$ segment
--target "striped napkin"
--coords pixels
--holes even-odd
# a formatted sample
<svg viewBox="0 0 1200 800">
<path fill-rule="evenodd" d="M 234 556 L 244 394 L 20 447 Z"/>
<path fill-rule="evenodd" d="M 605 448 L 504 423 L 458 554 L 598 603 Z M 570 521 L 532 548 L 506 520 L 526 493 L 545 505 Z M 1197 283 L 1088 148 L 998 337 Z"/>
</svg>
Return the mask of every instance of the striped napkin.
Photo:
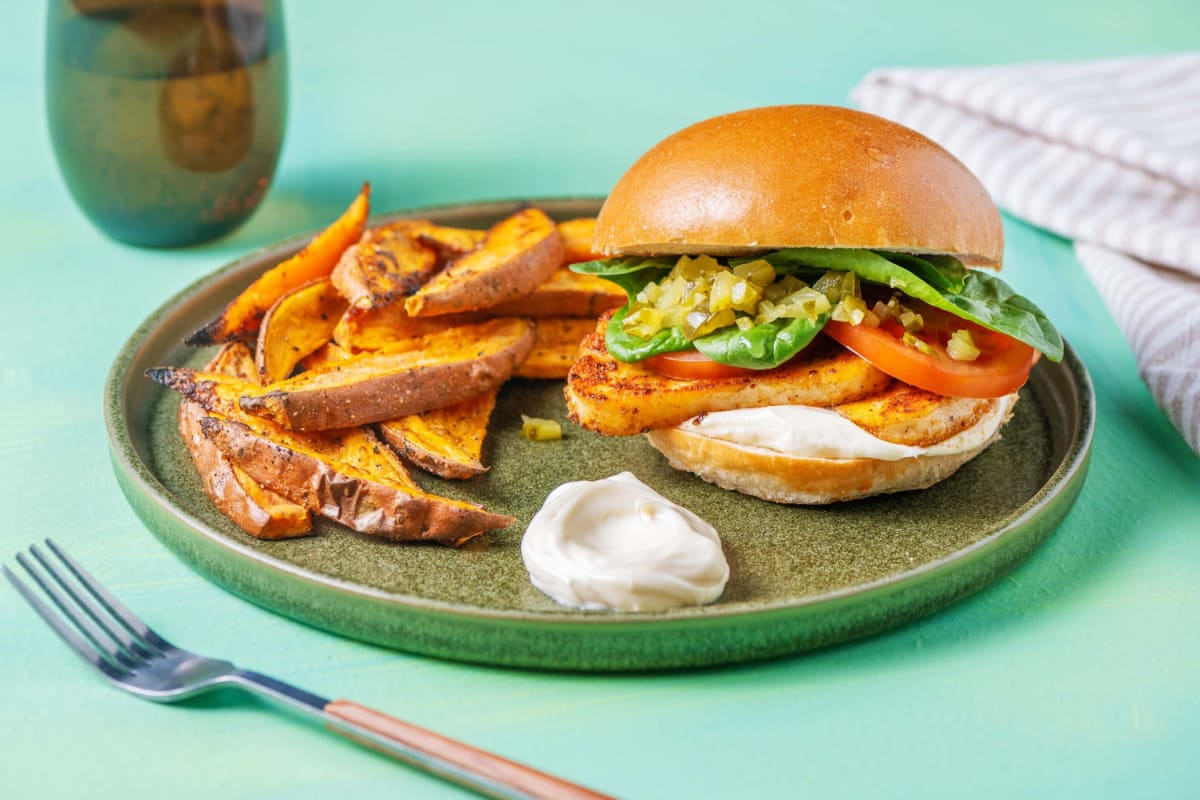
<svg viewBox="0 0 1200 800">
<path fill-rule="evenodd" d="M 999 205 L 1014 215 L 1074 240 L 1076 253 L 1132 347 L 1142 376 L 1156 400 L 1193 449 L 1200 454 L 1200 52 L 1168 56 L 978 68 L 880 70 L 867 75 L 851 93 L 859 107 L 919 130 L 951 151 L 980 178 Z"/>
</svg>

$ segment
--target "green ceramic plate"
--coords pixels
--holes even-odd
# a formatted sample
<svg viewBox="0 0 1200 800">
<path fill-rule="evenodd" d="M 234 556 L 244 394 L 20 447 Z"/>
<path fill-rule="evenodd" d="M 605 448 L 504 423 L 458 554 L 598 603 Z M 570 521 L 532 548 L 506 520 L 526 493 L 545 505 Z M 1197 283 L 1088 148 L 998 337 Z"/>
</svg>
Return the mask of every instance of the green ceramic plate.
<svg viewBox="0 0 1200 800">
<path fill-rule="evenodd" d="M 209 355 L 183 347 L 182 338 L 211 318 L 258 273 L 301 247 L 307 235 L 264 249 L 201 280 L 164 304 L 132 336 L 112 366 L 106 392 L 106 418 L 116 475 L 134 510 L 166 545 L 203 575 L 233 592 L 287 616 L 344 635 L 416 653 L 489 664 L 552 669 L 623 670 L 712 665 L 783 655 L 865 636 L 921 618 L 989 584 L 1032 552 L 1064 518 L 1083 484 L 1094 426 L 1094 395 L 1085 369 L 1070 349 L 1062 364 L 1038 363 L 1002 439 L 949 479 L 931 489 L 823 508 L 784 507 L 721 490 L 674 470 L 639 437 L 603 439 L 567 423 L 560 382 L 513 381 L 502 390 L 485 454 L 492 472 L 463 483 L 422 478 L 428 490 L 477 501 L 518 518 L 511 528 L 481 537 L 463 549 L 393 543 L 321 523 L 311 537 L 281 542 L 257 541 L 230 524 L 209 504 L 175 428 L 176 396 L 143 378 L 143 370 L 154 365 L 199 363 Z M 661 492 L 709 519 L 721 533 L 733 575 L 723 596 L 713 605 L 656 613 L 587 613 L 560 607 L 530 585 L 518 552 L 522 530 L 550 490 L 564 481 L 608 476 L 627 469 Z M 421 210 L 419 214 L 453 226 L 485 226 L 520 204 L 488 203 Z M 518 437 L 521 412 L 562 421 L 566 437 L 560 442 L 532 443 Z M 540 200 L 539 205 L 558 218 L 594 214 L 597 200 Z"/>
</svg>

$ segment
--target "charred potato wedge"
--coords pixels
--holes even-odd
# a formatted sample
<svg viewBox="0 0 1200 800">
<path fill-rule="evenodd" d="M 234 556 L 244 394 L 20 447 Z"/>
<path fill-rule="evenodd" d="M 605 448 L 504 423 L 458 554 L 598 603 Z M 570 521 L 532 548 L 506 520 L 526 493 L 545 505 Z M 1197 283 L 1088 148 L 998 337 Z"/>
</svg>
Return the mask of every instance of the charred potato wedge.
<svg viewBox="0 0 1200 800">
<path fill-rule="evenodd" d="M 557 226 L 564 243 L 564 252 L 563 263 L 568 264 L 604 258 L 604 256 L 595 252 L 592 247 L 596 221 L 595 217 L 585 217 L 559 222 Z"/>
<path fill-rule="evenodd" d="M 627 302 L 627 295 L 621 288 L 610 282 L 592 275 L 576 274 L 565 267 L 554 271 L 549 278 L 528 294 L 504 303 L 485 309 L 479 313 L 496 316 L 563 317 L 595 318 L 608 310 L 619 308 Z"/>
<path fill-rule="evenodd" d="M 320 233 L 298 253 L 264 273 L 230 303 L 219 317 L 185 339 L 185 343 L 198 346 L 251 338 L 257 333 L 261 320 L 274 303 L 286 293 L 314 280 L 328 277 L 346 249 L 358 241 L 363 231 L 369 211 L 370 184 L 364 184 L 362 190 L 341 217 Z"/>
<path fill-rule="evenodd" d="M 417 291 L 438 269 L 438 259 L 435 250 L 417 240 L 415 231 L 426 223 L 422 221 L 400 220 L 375 227 L 365 232 L 357 243 L 347 249 L 333 270 L 331 278 L 338 291 L 356 311 L 380 308 L 405 298 Z"/>
<path fill-rule="evenodd" d="M 379 423 L 380 436 L 407 461 L 440 477 L 452 479 L 466 479 L 487 471 L 488 467 L 482 463 L 482 448 L 491 414 L 495 406 L 498 390 L 493 390 L 454 405 Z"/>
<path fill-rule="evenodd" d="M 304 437 L 268 435 L 251 424 L 206 416 L 201 422 L 202 432 L 250 476 L 320 514 L 360 532 L 398 540 L 427 540 L 456 545 L 489 530 L 505 527 L 515 521 L 512 517 L 495 514 L 475 505 L 427 494 L 419 489 L 394 482 L 345 462 L 336 461 L 306 447 Z"/>
<path fill-rule="evenodd" d="M 342 348 L 350 352 L 373 351 L 396 346 L 432 334 L 483 321 L 478 314 L 452 314 L 435 317 L 413 317 L 407 313 L 402 303 L 394 303 L 384 307 L 367 310 L 349 308 L 338 322 L 333 331 L 333 341 Z"/>
<path fill-rule="evenodd" d="M 460 402 L 500 386 L 526 357 L 535 342 L 532 323 L 525 319 L 498 319 L 424 336 L 418 347 L 364 353 L 298 375 L 241 397 L 239 403 L 243 411 L 271 419 L 290 430 L 319 430 L 378 422 Z"/>
<path fill-rule="evenodd" d="M 274 540 L 301 536 L 310 532 L 312 527 L 311 516 L 307 509 L 260 485 L 228 460 L 222 452 L 201 433 L 201 420 L 208 414 L 199 403 L 185 399 L 179 404 L 178 417 L 179 431 L 195 465 L 205 493 L 220 511 L 246 533 L 261 539 Z M 204 368 L 215 373 L 253 380 L 255 374 L 254 359 L 248 348 L 240 343 L 230 343 L 223 347 Z"/>
<path fill-rule="evenodd" d="M 578 355 L 581 341 L 595 330 L 595 321 L 591 319 L 564 317 L 547 317 L 535 319 L 535 340 L 531 352 L 514 374 L 518 377 L 541 379 L 565 379 Z"/>
<path fill-rule="evenodd" d="M 302 359 L 330 341 L 336 325 L 348 307 L 347 301 L 339 295 L 329 279 L 322 279 L 305 285 L 283 295 L 267 312 L 260 327 L 255 356 L 255 364 L 260 383 L 267 384 L 287 378 Z"/>
<path fill-rule="evenodd" d="M 531 292 L 562 264 L 563 242 L 554 222 L 541 209 L 527 208 L 499 222 L 488 231 L 483 245 L 456 260 L 404 302 L 409 315 L 420 317 L 472 311 L 493 306 Z"/>
<path fill-rule="evenodd" d="M 482 245 L 486 237 L 486 231 L 442 226 L 426 222 L 416 226 L 413 232 L 418 241 L 435 250 L 440 258 L 447 261 L 469 253 Z"/>
</svg>

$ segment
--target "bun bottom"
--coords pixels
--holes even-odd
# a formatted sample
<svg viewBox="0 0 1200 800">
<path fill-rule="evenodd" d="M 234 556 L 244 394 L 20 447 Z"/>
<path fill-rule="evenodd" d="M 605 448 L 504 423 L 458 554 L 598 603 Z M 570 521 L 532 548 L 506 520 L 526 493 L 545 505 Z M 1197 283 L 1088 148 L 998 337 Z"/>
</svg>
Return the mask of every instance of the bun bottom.
<svg viewBox="0 0 1200 800">
<path fill-rule="evenodd" d="M 645 433 L 649 442 L 666 457 L 673 468 L 692 473 L 715 485 L 777 503 L 805 505 L 821 505 L 864 498 L 875 495 L 927 488 L 948 477 L 998 439 L 998 432 L 973 449 L 956 454 L 919 456 L 890 461 L 865 458 L 843 459 L 808 458 L 789 455 L 761 448 L 736 444 L 676 428 L 666 428 Z"/>
</svg>

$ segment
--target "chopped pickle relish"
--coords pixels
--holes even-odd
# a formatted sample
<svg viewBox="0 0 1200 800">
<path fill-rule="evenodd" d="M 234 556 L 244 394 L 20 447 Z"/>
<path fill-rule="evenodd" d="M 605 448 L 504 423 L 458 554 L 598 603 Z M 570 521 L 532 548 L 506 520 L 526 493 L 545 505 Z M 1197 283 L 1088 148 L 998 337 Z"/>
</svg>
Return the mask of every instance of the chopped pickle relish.
<svg viewBox="0 0 1200 800">
<path fill-rule="evenodd" d="M 875 300 L 870 306 L 863 295 L 859 276 L 855 272 L 828 270 L 811 285 L 791 274 L 780 275 L 765 259 L 752 260 L 730 268 L 709 255 L 681 256 L 665 278 L 645 285 L 633 300 L 621 324 L 627 334 L 648 339 L 664 329 L 678 328 L 688 341 L 731 326 L 744 330 L 780 319 L 801 318 L 814 321 L 823 316 L 838 322 L 875 327 L 882 325 L 898 326 L 902 342 L 928 355 L 936 355 L 936 349 L 917 335 L 924 329 L 923 315 L 901 303 L 901 294 L 894 291 L 887 300 Z M 946 344 L 945 352 L 952 360 L 975 361 L 981 353 L 967 328 L 955 330 Z"/>
</svg>

